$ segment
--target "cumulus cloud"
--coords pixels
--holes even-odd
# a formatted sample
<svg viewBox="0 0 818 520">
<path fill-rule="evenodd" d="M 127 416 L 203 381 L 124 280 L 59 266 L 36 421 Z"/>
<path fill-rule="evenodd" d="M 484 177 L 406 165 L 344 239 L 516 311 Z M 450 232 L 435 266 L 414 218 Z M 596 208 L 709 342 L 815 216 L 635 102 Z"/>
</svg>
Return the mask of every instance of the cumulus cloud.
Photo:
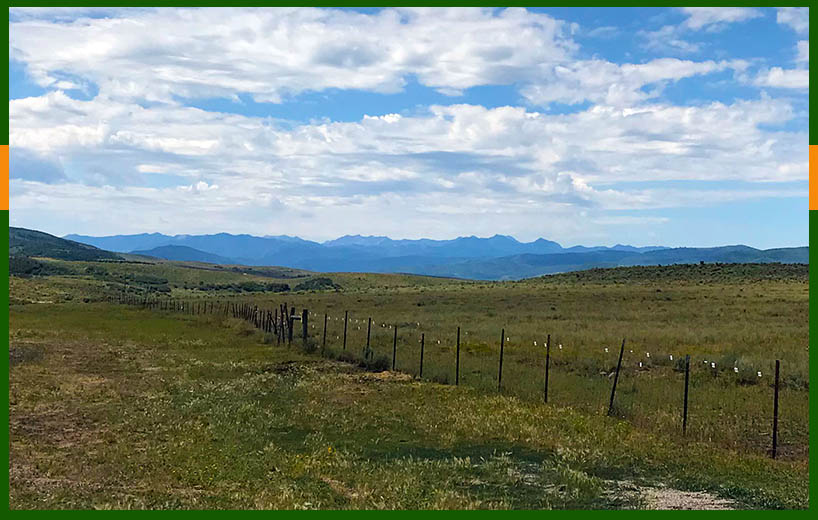
<svg viewBox="0 0 818 520">
<path fill-rule="evenodd" d="M 780 67 L 774 67 L 760 72 L 756 77 L 754 81 L 754 85 L 765 87 L 783 88 L 792 89 L 809 89 L 809 70 L 805 69 L 784 69 Z"/>
<path fill-rule="evenodd" d="M 372 15 L 338 10 L 300 9 L 229 10 L 223 9 L 115 11 L 120 16 L 57 22 L 23 19 L 12 24 L 11 55 L 26 64 L 28 72 L 41 86 L 60 89 L 60 77 L 69 74 L 98 86 L 101 96 L 113 99 L 173 102 L 179 98 L 234 97 L 238 93 L 249 94 L 257 101 L 278 103 L 299 93 L 333 88 L 392 93 L 401 91 L 409 76 L 448 95 L 456 96 L 472 86 L 518 83 L 525 86 L 524 94 L 534 103 L 573 102 L 583 96 L 581 89 L 590 89 L 583 99 L 620 104 L 636 102 L 653 96 L 639 90 L 647 84 L 720 70 L 731 65 L 709 61 L 700 63 L 668 59 L 621 66 L 604 60 L 574 60 L 577 45 L 571 38 L 571 24 L 522 9 L 505 9 L 496 13 L 489 9 L 387 9 Z M 205 146 L 209 143 L 186 142 L 182 146 Z M 122 140 L 139 138 L 123 133 Z M 711 14 L 707 20 L 725 19 Z"/>
<path fill-rule="evenodd" d="M 373 15 L 344 10 L 300 8 L 256 9 L 165 9 L 157 10 L 115 10 L 106 17 L 53 21 L 29 18 L 37 10 L 27 9 L 10 24 L 10 57 L 26 63 L 27 71 L 40 86 L 59 87 L 55 71 L 82 76 L 98 86 L 102 95 L 114 98 L 171 101 L 175 98 L 229 97 L 238 92 L 251 94 L 256 101 L 277 102 L 302 92 L 332 88 L 369 90 L 388 93 L 401 91 L 410 74 L 422 84 L 450 93 L 478 85 L 525 81 L 532 70 L 565 60 L 575 48 L 568 24 L 548 16 L 513 7 L 495 14 L 492 9 L 385 9 Z"/>
<path fill-rule="evenodd" d="M 809 34 L 809 7 L 779 7 L 777 10 L 777 14 L 776 18 L 778 23 L 783 24 L 788 26 L 798 34 L 807 35 Z"/>
<path fill-rule="evenodd" d="M 797 41 L 795 64 L 796 68 L 792 69 L 780 67 L 767 67 L 759 69 L 754 76 L 744 72 L 737 75 L 744 82 L 760 87 L 765 87 L 808 91 L 809 87 L 809 40 Z"/>
<path fill-rule="evenodd" d="M 657 96 L 661 94 L 664 83 L 676 81 L 680 79 L 730 69 L 742 69 L 747 65 L 740 61 L 728 62 L 724 61 L 718 62 L 709 61 L 696 62 L 671 58 L 663 58 L 640 64 L 626 64 L 618 65 L 604 60 L 578 61 L 569 64 L 557 66 L 546 80 L 524 87 L 522 93 L 532 103 L 543 105 L 553 102 L 572 104 L 588 101 L 618 106 L 629 106 Z M 646 86 L 654 86 L 649 91 L 642 88 Z"/>
<path fill-rule="evenodd" d="M 768 181 L 801 180 L 805 169 L 779 170 L 779 165 L 797 158 L 806 165 L 806 151 L 798 151 L 805 135 L 776 135 L 761 130 L 759 126 L 781 124 L 793 116 L 789 104 L 771 99 L 687 108 L 661 104 L 627 108 L 599 105 L 575 114 L 551 115 L 518 107 L 487 108 L 474 105 L 431 106 L 427 113 L 409 117 L 364 117 L 360 121 L 306 124 L 290 128 L 273 126 L 266 119 L 206 112 L 193 108 L 166 106 L 147 110 L 106 100 L 80 101 L 55 93 L 38 98 L 10 101 L 11 147 L 56 156 L 92 155 L 112 168 L 108 184 L 122 188 L 134 184 L 120 174 L 124 171 L 161 175 L 165 170 L 193 179 L 180 190 L 189 193 L 219 192 L 227 204 L 254 206 L 263 194 L 277 193 L 284 204 L 303 204 L 305 190 L 319 199 L 332 200 L 334 205 L 355 203 L 356 197 L 437 192 L 458 189 L 487 194 L 500 187 L 511 196 L 527 195 L 536 198 L 559 196 L 593 205 L 620 204 L 628 196 L 595 191 L 594 182 L 661 180 L 717 180 L 736 179 Z M 157 161 L 131 162 L 133 157 L 162 157 L 162 167 L 155 166 Z M 78 135 L 95 135 L 91 143 L 74 137 Z M 69 113 L 72 125 L 58 124 Z M 50 131 L 48 140 L 36 138 Z M 31 112 L 32 103 L 42 110 Z"/>
</svg>

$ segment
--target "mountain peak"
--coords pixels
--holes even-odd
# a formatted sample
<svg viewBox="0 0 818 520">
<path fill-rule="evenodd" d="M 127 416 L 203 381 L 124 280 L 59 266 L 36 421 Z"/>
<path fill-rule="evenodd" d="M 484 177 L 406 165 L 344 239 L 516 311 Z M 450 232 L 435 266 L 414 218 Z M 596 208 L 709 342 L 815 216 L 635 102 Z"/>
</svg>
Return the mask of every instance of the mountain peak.
<svg viewBox="0 0 818 520">
<path fill-rule="evenodd" d="M 365 236 L 358 234 L 354 235 L 345 235 L 336 239 L 323 242 L 323 245 L 328 246 L 375 246 L 392 242 L 392 241 L 389 237 L 381 236 Z"/>
</svg>

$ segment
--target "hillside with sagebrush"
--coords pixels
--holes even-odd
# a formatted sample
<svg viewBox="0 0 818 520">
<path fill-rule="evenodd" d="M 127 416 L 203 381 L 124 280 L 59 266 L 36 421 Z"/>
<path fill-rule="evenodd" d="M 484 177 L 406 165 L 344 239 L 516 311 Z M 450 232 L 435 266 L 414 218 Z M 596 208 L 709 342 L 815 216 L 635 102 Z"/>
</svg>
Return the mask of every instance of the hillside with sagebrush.
<svg viewBox="0 0 818 520">
<path fill-rule="evenodd" d="M 95 260 L 116 260 L 121 259 L 120 255 L 86 244 L 60 238 L 38 231 L 14 227 L 9 227 L 9 256 L 44 257 L 66 260 L 88 261 Z"/>
</svg>

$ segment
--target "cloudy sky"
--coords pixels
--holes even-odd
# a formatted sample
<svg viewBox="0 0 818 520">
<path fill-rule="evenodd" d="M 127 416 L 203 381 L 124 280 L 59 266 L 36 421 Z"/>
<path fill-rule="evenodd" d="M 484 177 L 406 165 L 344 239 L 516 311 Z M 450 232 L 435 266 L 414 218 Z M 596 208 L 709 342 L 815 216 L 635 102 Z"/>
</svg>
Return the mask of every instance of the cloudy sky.
<svg viewBox="0 0 818 520">
<path fill-rule="evenodd" d="M 808 244 L 808 107 L 809 29 L 807 8 L 527 9 L 85 9 L 10 9 L 10 71 L 11 223 L 57 234 L 212 233 L 289 234 L 319 240 L 360 233 L 406 238 L 509 234 L 526 241 L 543 236 L 566 245 L 719 245 L 741 243 L 763 248 Z"/>
</svg>

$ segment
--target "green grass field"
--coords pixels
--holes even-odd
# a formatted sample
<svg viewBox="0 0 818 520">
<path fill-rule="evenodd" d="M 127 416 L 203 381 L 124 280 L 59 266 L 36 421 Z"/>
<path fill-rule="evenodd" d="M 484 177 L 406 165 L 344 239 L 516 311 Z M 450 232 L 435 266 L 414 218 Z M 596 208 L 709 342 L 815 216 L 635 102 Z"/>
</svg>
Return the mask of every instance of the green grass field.
<svg viewBox="0 0 818 520">
<path fill-rule="evenodd" d="M 704 490 L 736 501 L 733 507 L 808 507 L 808 288 L 806 268 L 713 266 L 634 268 L 563 275 L 514 283 L 486 283 L 397 275 L 330 274 L 340 291 L 242 294 L 174 288 L 171 296 L 258 304 L 271 309 L 282 302 L 310 309 L 310 343 L 320 348 L 324 312 L 330 316 L 324 357 L 281 345 L 238 319 L 212 315 L 193 316 L 93 302 L 112 294 L 112 283 L 84 272 L 84 262 L 66 262 L 76 274 L 10 279 L 11 308 L 11 507 L 541 508 L 650 507 L 649 495 L 633 489 Z M 397 370 L 373 374 L 333 358 L 361 356 L 369 315 L 374 321 L 371 343 L 377 357 L 391 358 L 394 323 L 398 326 Z M 783 360 L 779 460 L 767 458 L 772 424 L 772 360 Z M 688 436 L 680 435 L 683 374 L 674 369 L 685 353 L 693 356 Z M 614 419 L 604 416 L 621 338 L 627 338 Z M 147 274 L 194 282 L 191 267 L 165 263 L 161 273 L 140 264 Z M 548 406 L 542 403 L 545 334 L 553 335 Z M 461 326 L 461 387 L 453 387 L 456 326 Z M 506 331 L 502 394 L 496 392 L 500 328 Z M 344 310 L 351 312 L 346 355 L 340 353 Z M 426 334 L 423 382 L 417 379 L 420 333 Z M 251 279 L 259 275 L 219 271 L 220 280 Z"/>
</svg>

